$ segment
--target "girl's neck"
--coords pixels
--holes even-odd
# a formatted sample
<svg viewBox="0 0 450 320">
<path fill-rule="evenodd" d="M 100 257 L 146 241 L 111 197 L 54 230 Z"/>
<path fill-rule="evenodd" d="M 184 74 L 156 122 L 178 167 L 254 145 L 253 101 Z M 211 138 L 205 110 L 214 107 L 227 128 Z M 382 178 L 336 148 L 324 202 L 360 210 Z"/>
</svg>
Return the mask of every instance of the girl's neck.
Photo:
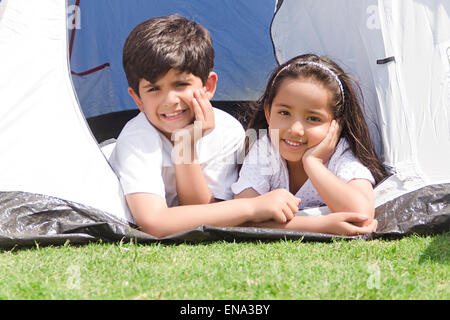
<svg viewBox="0 0 450 320">
<path fill-rule="evenodd" d="M 302 161 L 294 162 L 286 161 L 288 170 L 289 178 L 289 191 L 293 194 L 295 195 L 298 191 L 308 179 L 308 177 L 303 167 L 303 165 Z"/>
</svg>

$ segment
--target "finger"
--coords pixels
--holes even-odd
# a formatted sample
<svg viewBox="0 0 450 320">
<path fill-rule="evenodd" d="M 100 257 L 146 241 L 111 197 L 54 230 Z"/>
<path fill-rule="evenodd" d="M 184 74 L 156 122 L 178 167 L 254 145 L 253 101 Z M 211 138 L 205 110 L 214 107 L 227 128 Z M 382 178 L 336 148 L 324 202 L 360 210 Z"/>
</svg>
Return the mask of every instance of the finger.
<svg viewBox="0 0 450 320">
<path fill-rule="evenodd" d="M 340 222 L 339 224 L 339 228 L 340 232 L 335 232 L 340 235 L 355 236 L 365 234 L 370 232 L 367 227 L 360 227 L 348 222 Z"/>
<path fill-rule="evenodd" d="M 333 145 L 336 145 L 340 138 L 340 136 L 342 131 L 342 127 L 339 122 L 340 121 L 334 120 L 335 122 L 335 130 L 333 142 Z"/>
<path fill-rule="evenodd" d="M 290 202 L 295 203 L 296 206 L 299 207 L 297 206 L 301 203 L 302 199 L 296 196 L 290 192 L 287 194 L 290 196 L 289 199 Z"/>
<path fill-rule="evenodd" d="M 315 146 L 318 148 L 334 148 L 335 144 L 334 143 L 334 136 L 335 132 L 334 123 L 335 119 L 334 121 L 333 119 L 328 129 L 328 131 L 325 137 L 318 145 Z"/>
<path fill-rule="evenodd" d="M 339 137 L 339 128 L 338 123 L 336 120 L 332 120 L 332 122 L 329 129 L 327 137 L 330 144 L 330 146 L 335 147 Z"/>
<path fill-rule="evenodd" d="M 289 200 L 287 203 L 293 215 L 296 215 L 294 214 L 298 213 L 298 203 L 296 199 L 297 199 L 299 198 L 296 198 Z"/>
<path fill-rule="evenodd" d="M 341 119 L 337 119 L 336 121 L 338 130 L 337 134 L 338 138 L 342 132 L 343 127 L 341 121 L 342 123 Z"/>
<path fill-rule="evenodd" d="M 201 105 L 203 109 L 203 114 L 204 112 L 206 122 L 210 125 L 213 126 L 214 124 L 214 112 L 211 104 L 210 101 L 205 92 L 204 89 L 201 89 L 200 91 L 201 101 Z"/>
<path fill-rule="evenodd" d="M 192 104 L 195 117 L 195 119 L 202 122 L 203 123 L 205 123 L 205 118 L 203 110 L 199 102 L 195 96 L 194 97 L 192 101 Z"/>
<path fill-rule="evenodd" d="M 355 223 L 361 223 L 366 221 L 369 219 L 368 216 L 360 213 L 352 212 L 345 212 L 344 214 L 343 212 L 344 218 L 344 219 L 346 222 Z"/>
<path fill-rule="evenodd" d="M 360 235 L 367 234 L 373 232 L 373 228 L 372 224 L 368 226 L 366 226 L 360 227 L 352 225 L 351 226 L 349 229 L 351 230 L 351 234 L 354 235 Z"/>
<path fill-rule="evenodd" d="M 372 223 L 368 226 L 371 227 L 372 227 L 372 231 L 370 232 L 375 232 L 377 228 L 378 224 L 378 221 L 375 219 L 373 219 Z"/>
<path fill-rule="evenodd" d="M 376 229 L 378 222 L 378 221 L 374 219 L 366 226 L 358 226 L 351 223 L 343 222 L 347 225 L 348 229 L 349 235 L 359 235 L 371 233 L 376 231 Z"/>
<path fill-rule="evenodd" d="M 194 97 L 195 97 L 201 109 L 205 116 L 208 110 L 207 110 L 209 106 L 209 101 L 206 96 L 203 90 L 204 89 L 197 89 L 194 93 Z"/>
<path fill-rule="evenodd" d="M 333 121 L 335 120 L 333 120 L 330 125 L 328 129 L 328 131 L 325 137 L 321 142 L 321 143 L 325 144 L 330 142 L 333 135 Z"/>
<path fill-rule="evenodd" d="M 291 208 L 288 204 L 286 204 L 283 209 L 283 212 L 286 218 L 286 221 L 290 221 L 294 216 L 294 213 Z"/>
<path fill-rule="evenodd" d="M 287 219 L 285 213 L 284 214 L 283 210 L 278 210 L 274 218 L 275 220 L 276 221 L 282 223 L 286 223 L 287 221 Z"/>
</svg>

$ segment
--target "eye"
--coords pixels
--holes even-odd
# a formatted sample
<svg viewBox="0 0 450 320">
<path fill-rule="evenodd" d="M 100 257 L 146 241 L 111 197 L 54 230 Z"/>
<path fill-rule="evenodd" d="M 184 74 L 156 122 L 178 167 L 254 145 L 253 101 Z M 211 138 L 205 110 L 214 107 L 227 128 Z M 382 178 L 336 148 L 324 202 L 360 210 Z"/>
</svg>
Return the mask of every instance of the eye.
<svg viewBox="0 0 450 320">
<path fill-rule="evenodd" d="M 309 121 L 316 122 L 321 122 L 322 120 L 318 117 L 314 116 L 311 116 L 307 117 L 308 122 Z"/>
<path fill-rule="evenodd" d="M 280 110 L 279 112 L 278 110 L 278 114 L 282 115 L 283 116 L 287 116 L 291 114 L 289 112 L 284 110 Z"/>
<path fill-rule="evenodd" d="M 176 86 L 179 87 L 183 87 L 188 86 L 191 84 L 187 82 L 180 82 L 179 84 L 178 82 Z"/>
<path fill-rule="evenodd" d="M 156 87 L 149 87 L 147 90 L 147 92 L 154 92 L 160 89 Z"/>
</svg>

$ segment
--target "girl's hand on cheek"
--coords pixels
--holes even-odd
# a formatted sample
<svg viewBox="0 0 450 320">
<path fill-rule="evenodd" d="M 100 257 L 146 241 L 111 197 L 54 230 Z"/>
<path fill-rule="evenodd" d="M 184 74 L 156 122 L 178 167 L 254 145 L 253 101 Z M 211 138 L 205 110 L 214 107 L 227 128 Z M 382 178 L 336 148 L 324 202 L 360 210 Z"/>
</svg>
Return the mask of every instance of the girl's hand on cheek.
<svg viewBox="0 0 450 320">
<path fill-rule="evenodd" d="M 330 158 L 334 152 L 339 139 L 342 129 L 337 120 L 332 120 L 331 124 L 328 131 L 327 135 L 320 143 L 315 146 L 308 149 L 304 154 L 302 159 L 303 163 L 312 159 L 316 159 L 322 162 L 322 163 L 326 163 Z"/>
</svg>

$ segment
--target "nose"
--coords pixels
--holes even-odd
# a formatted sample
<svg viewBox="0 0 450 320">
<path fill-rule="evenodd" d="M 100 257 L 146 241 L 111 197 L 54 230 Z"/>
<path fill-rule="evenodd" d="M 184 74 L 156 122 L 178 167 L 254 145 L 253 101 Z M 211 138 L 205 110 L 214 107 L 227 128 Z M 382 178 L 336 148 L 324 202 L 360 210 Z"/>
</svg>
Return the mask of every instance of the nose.
<svg viewBox="0 0 450 320">
<path fill-rule="evenodd" d="M 299 121 L 297 120 L 292 123 L 289 130 L 291 135 L 296 136 L 303 136 L 304 134 L 304 128 L 303 124 Z"/>
<path fill-rule="evenodd" d="M 164 104 L 171 106 L 179 103 L 180 101 L 180 99 L 176 91 L 174 90 L 168 90 L 164 98 Z"/>
</svg>

